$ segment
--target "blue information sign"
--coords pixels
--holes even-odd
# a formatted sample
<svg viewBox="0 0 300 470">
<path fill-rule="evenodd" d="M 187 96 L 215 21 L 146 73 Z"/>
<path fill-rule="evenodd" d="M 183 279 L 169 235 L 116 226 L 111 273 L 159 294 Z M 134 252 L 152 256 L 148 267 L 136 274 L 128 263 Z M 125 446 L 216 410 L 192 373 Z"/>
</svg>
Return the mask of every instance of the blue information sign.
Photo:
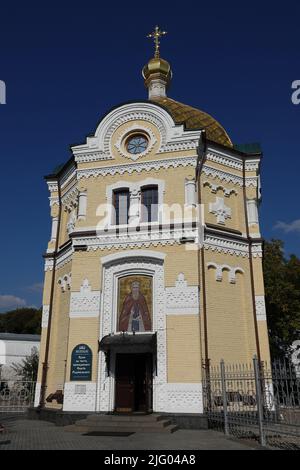
<svg viewBox="0 0 300 470">
<path fill-rule="evenodd" d="M 79 344 L 73 349 L 71 359 L 71 374 L 70 381 L 87 381 L 91 380 L 92 372 L 92 352 L 90 348 L 85 344 Z"/>
</svg>

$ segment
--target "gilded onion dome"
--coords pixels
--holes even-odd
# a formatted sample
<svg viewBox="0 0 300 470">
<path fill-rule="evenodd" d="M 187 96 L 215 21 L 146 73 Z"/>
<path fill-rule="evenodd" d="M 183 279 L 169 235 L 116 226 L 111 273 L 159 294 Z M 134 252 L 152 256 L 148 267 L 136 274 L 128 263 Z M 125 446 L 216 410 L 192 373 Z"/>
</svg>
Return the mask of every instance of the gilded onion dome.
<svg viewBox="0 0 300 470">
<path fill-rule="evenodd" d="M 176 123 L 177 124 L 184 124 L 187 129 L 205 129 L 206 133 L 207 139 L 228 147 L 233 147 L 233 145 L 230 138 L 225 130 L 218 121 L 208 114 L 195 108 L 166 97 L 152 96 L 151 101 L 158 104 L 166 109 L 171 115 Z"/>
<path fill-rule="evenodd" d="M 172 72 L 170 64 L 160 56 L 160 44 L 159 39 L 167 33 L 160 30 L 157 25 L 154 31 L 147 36 L 154 39 L 155 47 L 155 52 L 154 56 L 144 67 L 142 73 L 145 85 L 148 90 L 148 96 L 149 100 L 165 108 L 171 115 L 177 124 L 182 124 L 188 129 L 205 129 L 207 137 L 210 140 L 228 147 L 234 147 L 227 133 L 217 120 L 205 112 L 181 103 L 167 97 L 166 91 L 169 86 L 172 76 Z"/>
</svg>

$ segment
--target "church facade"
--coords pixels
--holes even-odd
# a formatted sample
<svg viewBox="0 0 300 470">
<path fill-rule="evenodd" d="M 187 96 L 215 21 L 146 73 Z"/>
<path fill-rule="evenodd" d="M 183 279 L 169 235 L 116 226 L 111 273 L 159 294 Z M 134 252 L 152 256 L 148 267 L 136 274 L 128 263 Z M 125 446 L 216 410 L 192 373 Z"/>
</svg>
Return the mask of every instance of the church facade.
<svg viewBox="0 0 300 470">
<path fill-rule="evenodd" d="M 254 355 L 265 361 L 269 361 L 269 351 L 262 268 L 262 246 L 257 209 L 260 198 L 260 151 L 237 149 L 222 126 L 208 114 L 167 97 L 167 88 L 171 79 L 171 66 L 157 54 L 142 70 L 149 100 L 134 101 L 115 107 L 102 118 L 95 131 L 83 144 L 72 147 L 72 158 L 46 178 L 50 194 L 52 231 L 45 258 L 41 352 L 35 405 L 66 411 L 203 413 L 203 364 L 217 364 L 222 358 L 228 363 L 250 363 Z"/>
</svg>

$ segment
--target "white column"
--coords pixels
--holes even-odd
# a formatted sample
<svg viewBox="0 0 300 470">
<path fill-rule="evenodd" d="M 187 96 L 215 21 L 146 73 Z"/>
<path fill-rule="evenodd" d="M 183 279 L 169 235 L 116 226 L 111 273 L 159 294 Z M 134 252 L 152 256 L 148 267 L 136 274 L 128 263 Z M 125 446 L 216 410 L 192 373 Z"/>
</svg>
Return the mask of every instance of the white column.
<svg viewBox="0 0 300 470">
<path fill-rule="evenodd" d="M 135 226 L 139 225 L 140 219 L 140 190 L 136 188 L 131 190 L 130 195 L 129 219 L 129 225 L 134 226 Z"/>
<path fill-rule="evenodd" d="M 51 241 L 55 241 L 57 236 L 58 219 L 58 217 L 53 217 L 52 220 L 51 238 Z"/>
<path fill-rule="evenodd" d="M 196 203 L 196 183 L 194 179 L 186 179 L 185 182 L 185 200 L 186 204 L 191 205 L 195 205 Z"/>
<path fill-rule="evenodd" d="M 79 199 L 78 216 L 78 220 L 85 220 L 86 216 L 87 208 L 87 191 L 83 191 L 79 193 Z"/>
<path fill-rule="evenodd" d="M 257 203 L 256 199 L 250 199 L 252 200 L 247 200 L 247 206 L 248 220 L 248 224 L 250 225 L 254 224 L 258 224 L 258 216 Z"/>
</svg>

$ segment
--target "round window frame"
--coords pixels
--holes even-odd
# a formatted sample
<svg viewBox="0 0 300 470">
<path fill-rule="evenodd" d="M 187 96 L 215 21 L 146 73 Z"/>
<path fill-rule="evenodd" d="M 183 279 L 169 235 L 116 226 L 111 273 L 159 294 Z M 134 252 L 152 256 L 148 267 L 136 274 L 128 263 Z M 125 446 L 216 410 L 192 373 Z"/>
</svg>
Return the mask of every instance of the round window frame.
<svg viewBox="0 0 300 470">
<path fill-rule="evenodd" d="M 137 132 L 132 132 L 125 136 L 124 141 L 124 149 L 128 155 L 135 156 L 143 155 L 148 150 L 150 143 L 150 139 L 149 134 L 148 136 L 146 132 L 139 131 L 135 131 Z M 136 153 L 131 153 L 128 149 L 128 145 L 130 140 L 138 137 L 144 137 L 147 142 L 147 146 L 142 152 Z"/>
</svg>

